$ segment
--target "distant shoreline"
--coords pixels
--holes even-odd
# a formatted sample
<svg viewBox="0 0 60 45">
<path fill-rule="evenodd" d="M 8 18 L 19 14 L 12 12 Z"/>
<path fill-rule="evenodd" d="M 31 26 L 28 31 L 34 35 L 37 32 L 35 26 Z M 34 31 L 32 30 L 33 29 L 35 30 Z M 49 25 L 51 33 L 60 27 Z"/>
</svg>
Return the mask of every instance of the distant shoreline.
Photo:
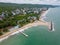
<svg viewBox="0 0 60 45">
<path fill-rule="evenodd" d="M 36 21 L 32 23 L 30 23 L 16 30 L 9 32 L 8 32 L 5 34 L 1 36 L 0 37 L 0 42 L 8 38 L 9 37 L 18 33 L 20 33 L 20 32 L 32 27 L 32 26 L 36 26 L 41 25 L 49 26 L 49 23 L 43 20 L 44 19 L 44 15 L 45 17 L 47 13 L 48 13 L 49 9 L 48 10 L 41 14 L 41 16 L 40 21 Z"/>
</svg>

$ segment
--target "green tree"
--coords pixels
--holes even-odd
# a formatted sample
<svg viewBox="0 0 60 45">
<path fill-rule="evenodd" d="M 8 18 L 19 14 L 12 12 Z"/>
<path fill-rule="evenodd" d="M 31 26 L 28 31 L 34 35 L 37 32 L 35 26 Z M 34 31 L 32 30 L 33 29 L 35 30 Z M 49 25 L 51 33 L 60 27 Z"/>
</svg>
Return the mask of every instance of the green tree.
<svg viewBox="0 0 60 45">
<path fill-rule="evenodd" d="M 0 36 L 3 35 L 2 31 L 1 33 L 0 31 Z"/>
<path fill-rule="evenodd" d="M 4 27 L 3 32 L 9 32 L 9 31 L 6 27 L 5 29 Z"/>
</svg>

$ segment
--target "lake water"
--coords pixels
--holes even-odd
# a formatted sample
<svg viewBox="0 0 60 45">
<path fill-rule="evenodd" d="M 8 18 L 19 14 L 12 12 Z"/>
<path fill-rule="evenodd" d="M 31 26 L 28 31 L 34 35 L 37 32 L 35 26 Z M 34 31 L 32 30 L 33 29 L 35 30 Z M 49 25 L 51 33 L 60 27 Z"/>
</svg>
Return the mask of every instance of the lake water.
<svg viewBox="0 0 60 45">
<path fill-rule="evenodd" d="M 30 36 L 26 37 L 24 36 L 20 33 L 10 37 L 7 39 L 1 42 L 0 41 L 0 45 L 60 45 L 60 8 L 52 8 L 54 9 L 50 9 L 50 10 L 46 16 L 47 18 L 44 20 L 51 21 L 51 19 L 54 23 L 55 27 L 55 31 L 51 32 L 48 31 L 48 27 L 44 26 L 39 26 L 30 28 L 24 31 L 24 33 L 28 34 Z"/>
</svg>

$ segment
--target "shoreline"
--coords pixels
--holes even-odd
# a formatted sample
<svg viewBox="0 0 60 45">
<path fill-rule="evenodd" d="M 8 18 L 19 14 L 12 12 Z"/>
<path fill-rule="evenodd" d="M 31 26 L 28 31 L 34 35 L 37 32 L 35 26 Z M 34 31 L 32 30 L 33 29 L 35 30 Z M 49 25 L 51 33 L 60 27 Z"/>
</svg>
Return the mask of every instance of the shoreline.
<svg viewBox="0 0 60 45">
<path fill-rule="evenodd" d="M 39 20 L 43 21 L 44 22 L 48 22 L 44 20 L 46 17 L 47 12 L 48 13 L 50 9 L 46 10 L 48 11 L 44 11 L 42 12 Z"/>
<path fill-rule="evenodd" d="M 44 17 L 45 17 L 49 10 L 50 9 L 47 10 L 43 13 L 41 14 L 40 21 L 36 21 L 32 23 L 30 23 L 26 25 L 25 25 L 22 27 L 16 30 L 9 32 L 8 32 L 5 34 L 1 36 L 0 37 L 0 42 L 1 42 L 6 39 L 13 35 L 14 35 L 23 31 L 25 31 L 25 30 L 34 26 L 38 26 L 42 25 L 49 26 L 49 22 L 44 21 Z M 42 16 L 43 16 L 43 17 L 42 18 Z"/>
</svg>

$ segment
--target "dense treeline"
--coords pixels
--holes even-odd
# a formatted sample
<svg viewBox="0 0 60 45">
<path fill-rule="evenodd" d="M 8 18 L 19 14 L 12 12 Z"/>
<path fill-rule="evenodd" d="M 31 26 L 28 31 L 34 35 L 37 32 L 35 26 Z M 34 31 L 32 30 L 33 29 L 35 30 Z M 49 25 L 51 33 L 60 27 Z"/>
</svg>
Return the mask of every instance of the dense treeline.
<svg viewBox="0 0 60 45">
<path fill-rule="evenodd" d="M 54 7 L 59 7 L 55 5 L 51 5 L 41 4 L 21 4 L 9 3 L 1 3 L 0 1 L 0 6 L 5 7 L 11 7 L 22 8 L 28 8 L 26 7 L 31 8 L 36 8 L 34 7 L 40 8 L 45 7 L 49 8 L 49 7 L 53 8 Z"/>
</svg>

